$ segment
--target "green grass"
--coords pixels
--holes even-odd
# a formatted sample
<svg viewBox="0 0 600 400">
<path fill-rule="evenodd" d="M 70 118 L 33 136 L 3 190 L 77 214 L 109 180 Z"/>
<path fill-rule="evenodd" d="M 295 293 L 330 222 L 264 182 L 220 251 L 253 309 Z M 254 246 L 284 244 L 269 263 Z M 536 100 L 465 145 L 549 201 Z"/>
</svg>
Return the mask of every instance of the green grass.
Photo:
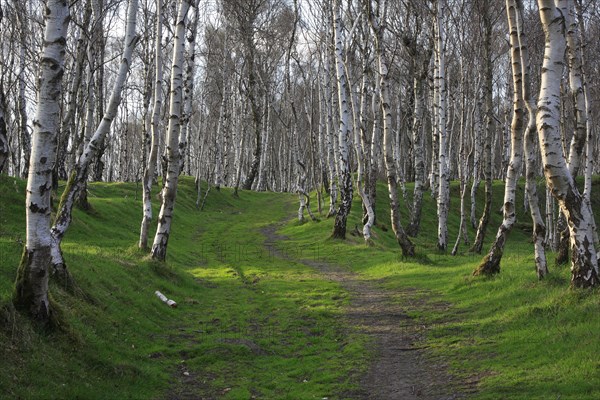
<svg viewBox="0 0 600 400">
<path fill-rule="evenodd" d="M 424 342 L 433 361 L 441 359 L 450 364 L 451 371 L 465 381 L 477 383 L 473 397 L 479 399 L 595 399 L 600 398 L 600 337 L 600 299 L 598 290 L 573 290 L 569 288 L 570 273 L 568 266 L 554 267 L 554 255 L 549 253 L 551 275 L 544 281 L 537 281 L 534 267 L 533 246 L 527 233 L 517 228 L 511 234 L 502 263 L 502 274 L 490 278 L 470 276 L 483 257 L 468 253 L 466 246 L 462 245 L 463 252 L 455 257 L 435 251 L 437 225 L 435 202 L 426 194 L 421 233 L 415 240 L 418 254 L 416 260 L 405 259 L 389 234 L 378 228 L 374 229 L 377 245 L 367 248 L 358 237 L 352 237 L 345 243 L 327 243 L 328 230 L 322 225 L 288 225 L 284 232 L 306 248 L 308 257 L 319 255 L 323 259 L 343 265 L 369 279 L 379 282 L 402 304 L 429 329 Z M 385 187 L 380 185 L 377 204 L 378 220 L 389 228 Z M 458 187 L 454 184 L 450 225 L 451 236 L 458 231 Z M 501 220 L 500 212 L 494 212 L 486 238 L 486 251 Z M 493 210 L 499 210 L 502 203 L 503 183 L 495 181 Z M 519 227 L 530 225 L 529 217 L 520 206 Z M 355 212 L 349 227 L 360 222 Z M 354 201 L 353 210 L 359 209 L 361 203 Z M 476 232 L 469 227 L 471 241 Z M 407 288 L 414 294 L 406 297 Z M 523 204 L 520 197 L 517 204 Z"/>
<path fill-rule="evenodd" d="M 89 197 L 94 210 L 87 214 L 76 210 L 73 226 L 66 236 L 63 248 L 68 265 L 83 293 L 74 296 L 52 286 L 52 294 L 66 321 L 66 332 L 40 333 L 18 314 L 5 311 L 0 334 L 1 351 L 0 393 L 13 398 L 84 398 L 89 399 L 191 397 L 196 393 L 230 399 L 265 398 L 322 398 L 348 389 L 349 370 L 361 370 L 359 362 L 363 357 L 362 339 L 355 337 L 337 321 L 346 296 L 337 284 L 323 280 L 306 266 L 273 258 L 264 247 L 260 229 L 265 225 L 282 220 L 293 195 L 244 193 L 236 200 L 229 190 L 211 191 L 206 208 L 201 212 L 194 208 L 195 195 L 191 178 L 183 178 L 178 197 L 166 265 L 155 263 L 135 248 L 141 215 L 139 188 L 134 184 L 91 184 Z M 24 182 L 1 176 L 0 181 L 1 202 L 0 267 L 0 294 L 4 304 L 8 302 L 24 238 Z M 169 308 L 154 296 L 155 289 L 178 301 L 178 308 Z"/>
<path fill-rule="evenodd" d="M 436 230 L 435 202 L 426 194 L 421 234 L 416 240 L 418 257 L 404 260 L 390 230 L 385 186 L 379 186 L 377 212 L 380 225 L 374 229 L 374 246 L 367 248 L 359 237 L 349 236 L 345 242 L 330 240 L 332 220 L 299 224 L 294 221 L 296 200 L 294 195 L 241 192 L 239 200 L 232 197 L 229 189 L 211 190 L 205 211 L 195 210 L 193 181 L 185 176 L 181 181 L 166 264 L 155 263 L 136 248 L 141 216 L 141 186 L 134 184 L 90 184 L 89 198 L 94 210 L 85 213 L 78 210 L 63 245 L 66 261 L 81 291 L 74 296 L 53 285 L 52 295 L 65 321 L 64 331 L 46 333 L 37 331 L 25 318 L 6 307 L 0 316 L 0 393 L 10 398 L 40 398 L 131 399 L 205 396 L 232 399 L 280 399 L 341 398 L 352 391 L 370 356 L 368 339 L 343 326 L 340 317 L 349 295 L 336 283 L 325 280 L 304 264 L 279 259 L 264 248 L 263 226 L 288 220 L 281 232 L 290 240 L 276 244 L 296 259 L 314 258 L 342 265 L 389 290 L 391 299 L 404 305 L 408 313 L 429 329 L 422 345 L 428 347 L 428 357 L 448 363 L 452 372 L 470 383 L 473 398 L 574 399 L 600 399 L 600 339 L 600 298 L 597 291 L 569 290 L 569 268 L 551 266 L 551 277 L 541 282 L 536 279 L 529 233 L 515 228 L 507 245 L 500 276 L 489 278 L 472 278 L 471 273 L 482 257 L 470 254 L 463 244 L 457 257 L 438 253 L 435 246 Z M 8 304 L 24 239 L 24 182 L 0 175 L 0 300 Z M 496 182 L 492 218 L 486 241 L 486 250 L 500 221 L 502 183 Z M 458 226 L 458 187 L 453 183 L 450 231 L 452 245 Z M 178 302 L 178 308 L 168 308 L 153 295 L 157 289 Z M 350 229 L 359 224 L 360 202 L 356 199 L 348 224 Z M 520 206 L 519 226 L 526 227 L 529 219 Z"/>
</svg>

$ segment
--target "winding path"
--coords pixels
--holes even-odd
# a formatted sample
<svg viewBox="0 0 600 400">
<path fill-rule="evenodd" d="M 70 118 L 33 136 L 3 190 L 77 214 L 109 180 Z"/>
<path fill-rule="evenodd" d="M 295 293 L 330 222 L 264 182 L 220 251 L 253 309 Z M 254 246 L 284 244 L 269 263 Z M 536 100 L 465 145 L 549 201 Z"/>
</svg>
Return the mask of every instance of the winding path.
<svg viewBox="0 0 600 400">
<path fill-rule="evenodd" d="M 437 364 L 426 357 L 424 350 L 416 345 L 426 329 L 407 314 L 407 309 L 400 304 L 392 301 L 392 293 L 379 285 L 341 267 L 312 260 L 298 260 L 279 250 L 274 244 L 289 239 L 277 233 L 278 225 L 269 225 L 261 231 L 266 239 L 265 245 L 273 256 L 302 263 L 315 269 L 327 280 L 338 282 L 350 295 L 351 300 L 345 311 L 346 325 L 370 337 L 373 344 L 373 359 L 368 371 L 361 380 L 359 391 L 343 394 L 344 398 L 358 399 L 397 400 L 422 399 L 456 399 L 461 397 L 455 390 L 455 383 L 443 364 Z M 407 303 L 414 303 L 414 291 L 407 290 L 401 293 Z"/>
</svg>

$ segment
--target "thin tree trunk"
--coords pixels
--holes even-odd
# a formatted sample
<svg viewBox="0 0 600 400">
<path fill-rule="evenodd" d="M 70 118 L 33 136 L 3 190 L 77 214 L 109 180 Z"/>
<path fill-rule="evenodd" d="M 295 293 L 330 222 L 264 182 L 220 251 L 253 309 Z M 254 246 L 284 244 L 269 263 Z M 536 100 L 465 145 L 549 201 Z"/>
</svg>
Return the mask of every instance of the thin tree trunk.
<svg viewBox="0 0 600 400">
<path fill-rule="evenodd" d="M 435 106 L 437 115 L 435 117 L 437 121 L 436 125 L 438 130 L 436 134 L 438 138 L 439 146 L 439 155 L 437 165 L 439 181 L 438 186 L 437 210 L 438 218 L 438 242 L 437 246 L 439 250 L 446 251 L 448 244 L 448 232 L 447 223 L 450 199 L 449 186 L 448 147 L 448 138 L 446 126 L 446 92 L 445 69 L 445 37 L 443 23 L 444 10 L 445 6 L 443 0 L 437 0 L 436 29 L 437 38 L 436 45 L 436 57 L 437 73 L 435 87 L 438 102 Z"/>
<path fill-rule="evenodd" d="M 183 83 L 183 105 L 181 119 L 181 124 L 178 147 L 179 151 L 180 174 L 184 172 L 186 161 L 186 157 L 190 152 L 188 148 L 188 133 L 190 129 L 190 122 L 193 114 L 194 84 L 197 30 L 199 17 L 199 7 L 195 6 L 190 23 L 189 28 L 186 32 L 187 38 L 188 48 L 185 55 L 185 79 Z"/>
<path fill-rule="evenodd" d="M 166 260 L 167 249 L 171 228 L 180 168 L 179 135 L 181 126 L 183 87 L 183 69 L 187 15 L 192 0 L 180 0 L 175 28 L 170 88 L 169 122 L 166 142 L 166 146 L 168 166 L 166 183 L 162 191 L 162 203 L 158 219 L 158 225 L 151 252 L 152 258 L 161 261 Z"/>
<path fill-rule="evenodd" d="M 344 64 L 344 54 L 341 22 L 341 7 L 340 0 L 336 0 L 332 12 L 334 34 L 336 74 L 338 89 L 339 123 L 340 123 L 338 135 L 338 173 L 340 188 L 341 201 L 336 212 L 332 238 L 345 239 L 346 233 L 346 222 L 352 205 L 353 189 L 348 150 L 350 114 L 347 97 L 348 84 Z"/>
<path fill-rule="evenodd" d="M 418 235 L 420 228 L 422 208 L 423 194 L 425 190 L 425 163 L 423 137 L 423 114 L 424 90 L 427 77 L 427 71 L 431 55 L 429 54 L 425 58 L 427 61 L 422 62 L 415 74 L 413 86 L 414 100 L 414 114 L 412 127 L 413 147 L 413 155 L 415 176 L 414 180 L 413 203 L 411 219 L 410 223 L 407 228 L 407 234 L 414 237 Z"/>
<path fill-rule="evenodd" d="M 59 275 L 67 277 L 67 273 L 60 246 L 63 237 L 71 223 L 73 207 L 87 180 L 89 166 L 97 154 L 100 142 L 109 133 L 112 122 L 116 116 L 121 99 L 122 93 L 131 63 L 132 54 L 139 37 L 135 35 L 138 0 L 130 0 L 127 16 L 127 22 L 125 38 L 125 46 L 118 74 L 113 89 L 107 110 L 102 120 L 94 133 L 72 172 L 62 195 L 56 218 L 52 230 L 52 264 Z"/>
<path fill-rule="evenodd" d="M 497 232 L 495 240 L 482 262 L 473 273 L 473 275 L 492 275 L 500 272 L 500 265 L 506 241 L 511 230 L 516 220 L 516 191 L 518 176 L 522 164 L 524 115 L 522 89 L 523 69 L 521 65 L 519 30 L 517 25 L 520 18 L 515 0 L 506 0 L 507 17 L 510 35 L 511 57 L 513 88 L 513 112 L 511 126 L 511 150 L 509 163 L 506 176 L 503 209 L 503 221 Z"/>
<path fill-rule="evenodd" d="M 525 131 L 524 142 L 524 147 L 526 166 L 526 191 L 530 213 L 533 225 L 534 258 L 535 262 L 537 275 L 539 279 L 544 278 L 548 273 L 546 253 L 546 229 L 539 206 L 539 197 L 537 191 L 537 178 L 538 170 L 536 167 L 536 156 L 538 149 L 536 141 L 537 137 L 536 119 L 535 115 L 537 111 L 535 101 L 531 96 L 531 83 L 530 64 L 528 52 L 528 45 L 523 28 L 523 21 L 524 9 L 522 0 L 516 0 L 517 12 L 516 24 L 518 32 L 520 62 L 522 70 L 522 90 L 523 98 L 528 114 L 528 123 Z"/>
<path fill-rule="evenodd" d="M 18 83 L 18 95 L 17 100 L 19 127 L 19 132 L 21 140 L 21 146 L 23 161 L 23 168 L 20 175 L 24 179 L 28 177 L 28 170 L 30 162 L 30 158 L 32 149 L 31 138 L 28 128 L 27 106 L 25 94 L 26 84 L 26 58 L 25 56 L 27 44 L 27 35 L 29 19 L 27 8 L 28 2 L 15 1 L 16 11 L 20 27 L 19 32 L 19 72 L 17 77 Z"/>
<path fill-rule="evenodd" d="M 7 162 L 9 159 L 9 145 L 7 133 L 7 129 L 5 117 L 5 111 L 6 101 L 3 87 L 0 84 L 0 173 L 2 173 Z"/>
<path fill-rule="evenodd" d="M 479 221 L 475 240 L 471 250 L 476 253 L 481 254 L 488 224 L 490 219 L 492 198 L 492 143 L 495 133 L 495 123 L 493 105 L 493 76 L 492 53 L 492 45 L 493 25 L 491 19 L 491 3 L 486 3 L 483 17 L 485 34 L 484 35 L 484 91 L 486 122 L 486 130 L 484 146 L 484 165 L 485 195 L 485 201 L 483 213 Z"/>
<path fill-rule="evenodd" d="M 393 155 L 392 120 L 390 99 L 389 92 L 388 68 L 385 50 L 383 41 L 384 37 L 384 28 L 381 24 L 385 19 L 386 13 L 385 4 L 383 10 L 376 10 L 382 13 L 376 15 L 370 2 L 367 12 L 370 24 L 373 31 L 375 43 L 375 48 L 378 59 L 378 66 L 380 78 L 380 85 L 381 111 L 383 115 L 383 127 L 385 156 L 384 158 L 386 170 L 390 203 L 390 215 L 392 227 L 397 241 L 401 248 L 404 256 L 414 256 L 415 253 L 414 246 L 405 232 L 400 221 L 398 192 L 395 165 Z"/>
<path fill-rule="evenodd" d="M 48 0 L 44 9 L 45 28 L 43 45 L 39 63 L 38 97 L 36 114 L 34 120 L 33 143 L 30 161 L 26 195 L 26 216 L 27 222 L 26 241 L 20 265 L 18 269 L 13 300 L 16 307 L 24 310 L 35 320 L 44 325 L 49 324 L 53 316 L 48 294 L 48 283 L 50 271 L 52 237 L 50 232 L 52 173 L 56 157 L 56 140 L 58 131 L 60 110 L 59 100 L 61 96 L 66 42 L 70 17 L 68 3 L 61 0 Z"/>
<path fill-rule="evenodd" d="M 141 225 L 139 243 L 139 248 L 143 250 L 148 250 L 148 235 L 149 225 L 152 219 L 152 205 L 151 194 L 157 161 L 158 149 L 161 135 L 160 130 L 160 115 L 162 103 L 163 61 L 162 56 L 162 29 L 163 23 L 162 0 L 156 0 L 156 26 L 155 49 L 154 59 L 155 61 L 155 72 L 154 101 L 151 120 L 151 141 L 148 159 L 143 178 L 143 215 Z"/>
</svg>

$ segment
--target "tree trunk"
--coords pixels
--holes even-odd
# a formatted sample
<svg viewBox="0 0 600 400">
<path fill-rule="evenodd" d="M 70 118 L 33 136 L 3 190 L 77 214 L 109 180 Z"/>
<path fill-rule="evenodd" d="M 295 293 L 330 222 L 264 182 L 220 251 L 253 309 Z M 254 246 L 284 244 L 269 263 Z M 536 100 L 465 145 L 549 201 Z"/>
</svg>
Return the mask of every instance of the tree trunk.
<svg viewBox="0 0 600 400">
<path fill-rule="evenodd" d="M 437 208 L 438 220 L 438 242 L 437 246 L 440 251 L 446 251 L 448 244 L 448 232 L 447 223 L 450 199 L 449 186 L 448 147 L 448 141 L 446 125 L 446 92 L 445 69 L 445 39 L 443 21 L 444 12 L 445 5 L 443 0 L 437 0 L 436 27 L 436 67 L 437 75 L 435 78 L 435 90 L 438 95 L 433 98 L 437 98 L 438 102 L 435 106 L 436 112 L 436 116 L 435 114 L 437 130 L 436 134 L 438 138 L 439 148 L 439 154 L 437 165 L 439 181 L 438 186 Z"/>
<path fill-rule="evenodd" d="M 598 265 L 596 251 L 594 247 L 594 231 L 593 214 L 585 203 L 576 186 L 562 151 L 562 147 L 559 124 L 560 112 L 560 83 L 564 67 L 564 55 L 566 44 L 564 33 L 563 19 L 553 0 L 538 0 L 540 15 L 545 34 L 546 42 L 542 72 L 540 92 L 536 119 L 546 181 L 566 218 L 570 233 L 571 255 L 571 286 L 576 287 L 592 287 L 598 285 Z"/>
<path fill-rule="evenodd" d="M 155 74 L 154 101 L 151 120 L 151 141 L 149 154 L 147 164 L 144 172 L 142 189 L 143 191 L 143 214 L 140 231 L 139 248 L 143 250 L 148 250 L 148 235 L 149 225 L 152 219 L 152 207 L 151 194 L 157 161 L 158 147 L 160 140 L 160 115 L 162 103 L 163 62 L 162 55 L 162 27 L 163 23 L 162 4 L 162 0 L 156 0 L 156 26 L 155 49 L 154 59 L 155 61 Z"/>
<path fill-rule="evenodd" d="M 510 37 L 513 90 L 513 112 L 511 126 L 511 152 L 506 176 L 503 209 L 503 221 L 498 230 L 494 241 L 489 252 L 472 275 L 492 275 L 500 272 L 500 264 L 507 238 L 516 220 L 516 191 L 518 176 L 522 163 L 524 115 L 522 88 L 523 70 L 521 64 L 520 45 L 519 35 L 522 30 L 518 25 L 522 15 L 518 14 L 516 0 L 506 0 L 506 7 Z"/>
<path fill-rule="evenodd" d="M 422 63 L 415 72 L 413 87 L 414 99 L 414 114 L 412 127 L 413 147 L 413 156 L 415 176 L 414 180 L 413 203 L 411 219 L 410 223 L 407 228 L 407 233 L 409 236 L 416 237 L 420 230 L 422 208 L 423 194 L 425 190 L 425 165 L 423 135 L 423 114 L 424 90 L 427 77 L 427 71 L 431 55 L 427 54 Z"/>
<path fill-rule="evenodd" d="M 21 146 L 23 161 L 23 168 L 21 172 L 21 177 L 25 180 L 28 176 L 28 170 L 30 162 L 30 158 L 32 149 L 31 138 L 28 128 L 27 106 L 25 93 L 26 89 L 26 59 L 25 55 L 27 46 L 27 35 L 29 19 L 27 8 L 28 6 L 27 2 L 15 1 L 16 11 L 20 27 L 19 32 L 19 71 L 17 79 L 18 81 L 18 95 L 17 100 L 19 127 L 19 132 L 21 140 Z"/>
<path fill-rule="evenodd" d="M 390 204 L 390 215 L 392 227 L 395 234 L 396 239 L 402 250 L 403 256 L 415 256 L 414 246 L 406 234 L 401 224 L 400 220 L 397 183 L 395 165 L 393 157 L 392 118 L 389 91 L 388 68 L 385 50 L 383 41 L 384 37 L 384 27 L 380 24 L 385 20 L 386 10 L 376 10 L 382 13 L 381 16 L 375 14 L 371 3 L 370 3 L 367 11 L 371 28 L 373 32 L 375 41 L 375 48 L 378 60 L 378 67 L 380 78 L 380 87 L 381 111 L 383 115 L 383 125 L 385 157 L 384 158 L 388 185 Z"/>
<path fill-rule="evenodd" d="M 40 57 L 37 107 L 34 123 L 32 154 L 30 160 L 26 199 L 26 215 L 27 221 L 26 242 L 21 263 L 18 269 L 13 300 L 16 307 L 25 310 L 35 320 L 44 326 L 51 322 L 52 312 L 48 294 L 48 285 L 52 236 L 50 235 L 52 172 L 56 158 L 56 141 L 59 123 L 62 82 L 64 71 L 64 60 L 68 26 L 70 18 L 68 4 L 61 0 L 49 0 L 44 9 L 45 30 L 42 52 Z"/>
<path fill-rule="evenodd" d="M 485 34 L 484 35 L 484 91 L 486 122 L 486 129 L 484 147 L 484 165 L 485 195 L 485 201 L 483 213 L 480 219 L 475 239 L 471 251 L 480 254 L 482 250 L 484 240 L 491 213 L 492 193 L 492 143 L 495 133 L 495 123 L 493 105 L 493 76 L 492 53 L 492 44 L 493 26 L 491 12 L 492 3 L 486 3 L 483 17 Z"/>
<path fill-rule="evenodd" d="M 186 163 L 186 155 L 189 155 L 188 142 L 189 131 L 191 118 L 193 113 L 194 85 L 196 46 L 197 29 L 199 17 L 199 7 L 196 6 L 189 25 L 189 29 L 186 31 L 187 37 L 188 48 L 185 55 L 185 79 L 183 83 L 183 88 L 184 92 L 182 113 L 180 122 L 181 124 L 178 147 L 179 151 L 180 174 L 183 173 Z"/>
<path fill-rule="evenodd" d="M 522 25 L 524 11 L 522 0 L 516 0 L 515 3 L 517 7 L 517 23 L 518 32 L 520 63 L 522 70 L 522 91 L 524 103 L 528 112 L 528 122 L 525 133 L 525 140 L 524 147 L 526 166 L 526 191 L 530 214 L 532 219 L 533 227 L 534 257 L 537 275 L 539 279 L 544 278 L 548 273 L 546 254 L 546 229 L 539 206 L 539 199 L 537 191 L 537 177 L 538 171 L 536 167 L 536 154 L 538 151 L 536 140 L 537 129 L 535 120 L 536 108 L 535 100 L 531 98 L 531 86 L 530 63 L 528 53 L 528 47 Z"/>
<path fill-rule="evenodd" d="M 67 274 L 65 265 L 60 247 L 61 242 L 72 220 L 72 209 L 79 195 L 84 188 L 87 181 L 89 167 L 97 153 L 102 140 L 109 133 L 112 122 L 116 116 L 121 99 L 122 91 L 130 68 L 133 50 L 138 40 L 135 33 L 138 4 L 138 0 L 130 0 L 127 16 L 127 22 L 125 38 L 125 46 L 120 66 L 106 113 L 84 150 L 70 176 L 62 196 L 54 224 L 51 230 L 53 242 L 52 251 L 52 263 L 56 272 L 62 275 Z"/>
<path fill-rule="evenodd" d="M 3 87 L 0 84 L 0 173 L 2 173 L 6 164 L 9 159 L 9 146 L 7 133 L 7 129 L 5 117 L 5 109 L 6 101 Z"/>
<path fill-rule="evenodd" d="M 183 68 L 186 26 L 187 21 L 186 17 L 189 9 L 191 0 L 180 0 L 175 30 L 170 88 L 169 122 L 166 141 L 167 147 L 168 170 L 166 183 L 162 191 L 162 203 L 158 219 L 158 225 L 151 252 L 152 258 L 163 262 L 166 258 L 168 242 L 171 228 L 180 168 L 180 155 L 178 144 L 181 125 L 183 81 Z"/>
<path fill-rule="evenodd" d="M 352 179 L 350 169 L 348 146 L 349 136 L 349 124 L 350 112 L 347 97 L 348 86 L 347 78 L 344 66 L 344 54 L 341 21 L 341 7 L 340 0 L 336 0 L 333 9 L 333 23 L 335 50 L 335 56 L 336 74 L 338 89 L 339 123 L 340 123 L 338 135 L 338 174 L 340 189 L 341 201 L 336 212 L 332 238 L 345 239 L 346 233 L 346 221 L 351 208 L 353 194 Z"/>
</svg>

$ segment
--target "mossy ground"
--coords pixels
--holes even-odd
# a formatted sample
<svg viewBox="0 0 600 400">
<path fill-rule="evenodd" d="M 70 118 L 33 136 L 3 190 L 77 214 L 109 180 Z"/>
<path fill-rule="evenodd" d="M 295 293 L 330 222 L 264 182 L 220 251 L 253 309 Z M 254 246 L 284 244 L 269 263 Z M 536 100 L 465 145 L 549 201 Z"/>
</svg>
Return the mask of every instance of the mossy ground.
<svg viewBox="0 0 600 400">
<path fill-rule="evenodd" d="M 73 224 L 64 241 L 65 260 L 80 290 L 73 295 L 52 284 L 52 297 L 66 325 L 62 331 L 40 332 L 9 305 L 24 240 L 24 181 L 0 176 L 0 298 L 4 305 L 0 317 L 0 393 L 9 398 L 145 398 L 193 398 L 199 396 L 238 399 L 258 398 L 275 399 L 343 398 L 357 382 L 353 377 L 365 370 L 370 353 L 368 338 L 351 332 L 339 319 L 349 295 L 337 284 L 326 280 L 307 265 L 277 258 L 269 250 L 270 245 L 278 246 L 297 259 L 316 258 L 343 266 L 382 286 L 427 328 L 423 345 L 431 358 L 445 360 L 465 382 L 472 382 L 473 397 L 485 399 L 508 398 L 600 398 L 600 338 L 600 298 L 597 290 L 569 290 L 569 268 L 551 266 L 551 276 L 542 282 L 536 279 L 526 213 L 520 206 L 519 223 L 507 243 L 500 274 L 489 279 L 470 275 L 483 256 L 470 254 L 465 244 L 457 257 L 437 252 L 435 204 L 426 194 L 422 230 L 416 241 L 417 258 L 403 259 L 389 228 L 385 187 L 380 185 L 377 207 L 379 227 L 374 228 L 373 246 L 366 246 L 359 237 L 351 236 L 344 242 L 330 239 L 332 220 L 299 224 L 294 221 L 296 195 L 242 192 L 237 200 L 228 189 L 210 192 L 204 212 L 196 211 L 193 181 L 185 176 L 181 179 L 166 264 L 155 263 L 136 248 L 141 220 L 141 185 L 131 184 L 90 184 L 88 197 L 93 210 L 84 213 L 76 209 Z M 282 231 L 290 240 L 265 246 L 262 227 L 288 220 Z M 453 184 L 450 234 L 457 234 L 458 187 Z M 178 302 L 178 308 L 168 308 L 153 295 L 157 289 Z M 484 248 L 488 247 L 502 216 L 494 211 Z M 348 225 L 350 231 L 359 221 L 360 204 L 356 199 Z M 493 210 L 500 210 L 502 187 L 500 182 L 495 184 Z"/>
</svg>

